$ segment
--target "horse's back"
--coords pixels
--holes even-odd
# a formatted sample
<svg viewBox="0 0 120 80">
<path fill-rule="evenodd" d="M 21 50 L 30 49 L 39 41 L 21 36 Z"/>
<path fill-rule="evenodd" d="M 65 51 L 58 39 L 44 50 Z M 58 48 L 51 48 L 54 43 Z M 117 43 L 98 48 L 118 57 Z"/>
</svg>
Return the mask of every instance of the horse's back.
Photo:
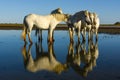
<svg viewBox="0 0 120 80">
<path fill-rule="evenodd" d="M 79 11 L 78 13 L 77 11 L 74 15 L 74 17 L 76 17 L 80 18 L 84 17 L 85 13 L 85 11 Z"/>
<path fill-rule="evenodd" d="M 25 16 L 24 20 L 24 24 L 27 23 L 29 25 L 34 25 L 40 28 L 45 28 L 45 29 L 49 27 L 49 23 L 50 23 L 52 17 L 50 16 L 52 15 L 43 15 L 33 14 L 29 14 Z"/>
<path fill-rule="evenodd" d="M 44 19 L 42 20 L 47 19 L 51 17 L 51 15 L 43 15 L 33 14 L 29 14 L 25 16 L 25 19 L 36 19 L 34 20 L 41 19 L 39 20 Z"/>
</svg>

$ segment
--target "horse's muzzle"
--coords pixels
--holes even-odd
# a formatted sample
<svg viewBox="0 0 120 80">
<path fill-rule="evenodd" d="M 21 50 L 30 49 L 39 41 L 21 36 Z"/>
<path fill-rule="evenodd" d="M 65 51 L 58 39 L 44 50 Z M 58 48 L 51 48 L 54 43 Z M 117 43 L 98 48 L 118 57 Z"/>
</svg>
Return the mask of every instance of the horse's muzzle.
<svg viewBox="0 0 120 80">
<path fill-rule="evenodd" d="M 88 24 L 86 25 L 91 25 L 93 24 L 89 21 L 84 21 Z"/>
<path fill-rule="evenodd" d="M 67 26 L 70 28 L 72 28 L 74 25 L 70 23 L 67 23 Z"/>
</svg>

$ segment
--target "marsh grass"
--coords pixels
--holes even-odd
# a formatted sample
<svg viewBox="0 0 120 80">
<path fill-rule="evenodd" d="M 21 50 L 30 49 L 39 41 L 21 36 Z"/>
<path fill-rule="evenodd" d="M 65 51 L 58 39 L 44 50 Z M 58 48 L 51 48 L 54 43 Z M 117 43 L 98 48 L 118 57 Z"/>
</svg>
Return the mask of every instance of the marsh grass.
<svg viewBox="0 0 120 80">
<path fill-rule="evenodd" d="M 120 25 L 106 24 L 101 24 L 99 29 L 99 33 L 103 33 L 114 34 L 120 34 Z M 23 24 L 0 24 L 0 30 L 22 30 L 23 28 Z M 66 24 L 58 24 L 56 28 L 56 30 L 68 30 L 68 28 Z M 35 29 L 35 28 L 36 27 L 32 28 Z"/>
</svg>

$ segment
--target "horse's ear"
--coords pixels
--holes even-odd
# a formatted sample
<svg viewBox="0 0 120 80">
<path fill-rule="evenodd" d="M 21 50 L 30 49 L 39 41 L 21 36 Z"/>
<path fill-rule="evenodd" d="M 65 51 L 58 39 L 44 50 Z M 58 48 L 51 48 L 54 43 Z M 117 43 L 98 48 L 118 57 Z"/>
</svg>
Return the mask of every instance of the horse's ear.
<svg viewBox="0 0 120 80">
<path fill-rule="evenodd" d="M 99 16 L 95 13 L 93 13 L 94 17 L 98 17 Z"/>
<path fill-rule="evenodd" d="M 61 8 L 58 8 L 57 10 L 59 14 L 63 14 L 63 12 Z"/>
<path fill-rule="evenodd" d="M 57 10 L 63 10 L 61 8 L 57 8 Z"/>
<path fill-rule="evenodd" d="M 83 11 L 85 12 L 85 15 L 89 15 L 89 11 L 87 10 Z"/>
<path fill-rule="evenodd" d="M 91 14 L 93 13 L 89 12 L 89 16 L 93 15 Z"/>
<path fill-rule="evenodd" d="M 65 14 L 66 16 L 66 18 L 68 18 L 72 16 L 69 14 Z"/>
</svg>

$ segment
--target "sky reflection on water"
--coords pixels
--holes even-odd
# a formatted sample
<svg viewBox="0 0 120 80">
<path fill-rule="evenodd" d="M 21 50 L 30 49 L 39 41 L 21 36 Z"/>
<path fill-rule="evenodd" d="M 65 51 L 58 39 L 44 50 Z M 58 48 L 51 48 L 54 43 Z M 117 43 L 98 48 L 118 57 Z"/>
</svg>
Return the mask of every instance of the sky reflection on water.
<svg viewBox="0 0 120 80">
<path fill-rule="evenodd" d="M 20 39 L 21 31 L 22 30 L 0 30 L 0 38 L 1 36 L 0 43 L 0 64 L 1 62 L 0 69 L 0 79 L 3 80 L 51 80 L 49 79 L 56 80 L 76 80 L 83 79 L 92 80 L 90 79 L 97 80 L 105 80 L 107 79 L 112 80 L 116 80 L 120 79 L 120 63 L 119 65 L 120 57 L 119 59 L 120 53 L 120 35 L 114 35 L 104 34 L 102 33 L 98 35 L 98 42 L 95 43 L 95 40 L 93 43 L 92 41 L 78 44 L 76 36 L 74 38 L 74 44 L 69 42 L 69 35 L 67 31 L 55 31 L 54 35 L 55 41 L 53 44 L 47 44 L 47 31 L 43 31 L 43 39 L 42 43 L 39 43 L 34 35 L 34 31 L 33 30 L 32 35 L 33 45 L 28 45 L 30 44 L 24 45 L 24 42 Z"/>
</svg>

